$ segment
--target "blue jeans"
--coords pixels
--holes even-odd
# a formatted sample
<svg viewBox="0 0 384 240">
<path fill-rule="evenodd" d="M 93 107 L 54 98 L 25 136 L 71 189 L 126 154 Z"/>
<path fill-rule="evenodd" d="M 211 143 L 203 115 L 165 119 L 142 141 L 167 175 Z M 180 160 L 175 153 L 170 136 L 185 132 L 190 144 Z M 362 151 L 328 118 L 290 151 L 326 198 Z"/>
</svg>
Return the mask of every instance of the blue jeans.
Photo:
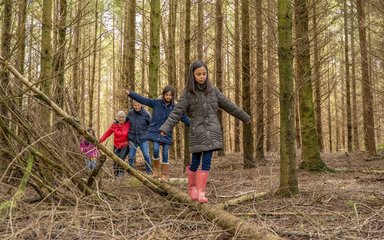
<svg viewBox="0 0 384 240">
<path fill-rule="evenodd" d="M 210 169 L 211 162 L 213 151 L 204 151 L 206 152 L 202 152 L 194 153 L 192 155 L 192 159 L 190 167 L 190 170 L 194 172 L 197 171 L 197 170 L 202 160 L 202 170 L 207 171 L 211 170 Z"/>
<path fill-rule="evenodd" d="M 157 160 L 160 158 L 160 153 L 159 155 L 160 149 L 160 145 L 162 145 L 162 164 L 168 164 L 169 162 L 168 158 L 169 144 L 166 144 L 154 141 L 153 144 L 153 157 L 156 161 Z"/>
<path fill-rule="evenodd" d="M 149 152 L 149 145 L 148 141 L 147 141 L 140 143 L 136 143 L 130 142 L 129 151 L 129 165 L 134 168 L 135 164 L 135 158 L 136 152 L 139 146 L 145 161 L 146 171 L 148 174 L 152 173 L 151 166 L 151 162 Z"/>
<path fill-rule="evenodd" d="M 93 161 L 89 158 L 88 157 L 84 157 L 84 161 L 86 165 L 86 169 L 88 173 L 89 173 L 95 169 L 96 167 L 96 160 L 93 160 Z"/>
<path fill-rule="evenodd" d="M 114 147 L 114 154 L 118 156 L 118 157 L 124 161 L 125 161 L 125 159 L 128 154 L 128 146 L 122 148 L 118 148 Z M 124 169 L 119 165 L 114 162 L 114 175 L 118 177 L 123 177 L 124 175 Z"/>
</svg>

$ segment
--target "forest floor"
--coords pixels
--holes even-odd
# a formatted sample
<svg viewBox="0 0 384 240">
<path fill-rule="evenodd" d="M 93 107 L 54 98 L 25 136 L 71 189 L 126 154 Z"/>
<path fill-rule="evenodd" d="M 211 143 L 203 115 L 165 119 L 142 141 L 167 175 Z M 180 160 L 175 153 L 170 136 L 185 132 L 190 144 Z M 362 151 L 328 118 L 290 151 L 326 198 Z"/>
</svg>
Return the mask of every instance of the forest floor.
<svg viewBox="0 0 384 240">
<path fill-rule="evenodd" d="M 287 239 L 384 239 L 384 160 L 365 161 L 363 154 L 346 155 L 324 154 L 323 159 L 329 167 L 346 170 L 341 172 L 331 173 L 323 172 L 319 173 L 298 171 L 298 178 L 300 194 L 291 198 L 279 198 L 274 194 L 279 185 L 279 159 L 277 154 L 268 154 L 266 165 L 251 169 L 243 169 L 241 154 L 228 154 L 224 157 L 214 157 L 207 192 L 210 204 L 219 204 L 245 193 L 268 193 L 261 198 L 228 207 L 227 211 L 247 221 Z M 241 237 L 231 235 L 211 222 L 205 220 L 201 214 L 173 200 L 162 197 L 153 192 L 132 177 L 127 176 L 120 180 L 113 179 L 109 173 L 104 173 L 100 192 L 108 192 L 109 196 L 100 194 L 101 204 L 93 204 L 89 197 L 78 196 L 75 206 L 62 203 L 30 203 L 34 193 L 31 189 L 5 219 L 0 219 L 0 239 L 241 239 Z M 171 165 L 170 178 L 185 178 L 181 161 Z M 2 183 L 0 190 L 0 202 L 10 198 L 14 192 L 13 188 Z M 172 184 L 187 192 L 186 182 L 180 182 Z M 136 168 L 144 172 L 143 161 L 139 160 Z M 104 168 L 111 172 L 111 161 Z"/>
</svg>

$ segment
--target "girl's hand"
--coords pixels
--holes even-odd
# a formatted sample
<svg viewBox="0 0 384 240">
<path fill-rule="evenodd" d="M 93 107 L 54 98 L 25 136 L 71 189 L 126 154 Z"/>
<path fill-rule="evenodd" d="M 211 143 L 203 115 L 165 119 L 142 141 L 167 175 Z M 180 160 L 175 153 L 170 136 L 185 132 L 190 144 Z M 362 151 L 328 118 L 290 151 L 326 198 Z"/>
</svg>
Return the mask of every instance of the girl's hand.
<svg viewBox="0 0 384 240">
<path fill-rule="evenodd" d="M 127 89 L 123 89 L 123 91 L 125 91 L 128 96 L 130 93 L 131 92 Z"/>
<path fill-rule="evenodd" d="M 160 135 L 165 136 L 166 136 L 166 133 L 162 131 L 160 131 Z"/>
</svg>

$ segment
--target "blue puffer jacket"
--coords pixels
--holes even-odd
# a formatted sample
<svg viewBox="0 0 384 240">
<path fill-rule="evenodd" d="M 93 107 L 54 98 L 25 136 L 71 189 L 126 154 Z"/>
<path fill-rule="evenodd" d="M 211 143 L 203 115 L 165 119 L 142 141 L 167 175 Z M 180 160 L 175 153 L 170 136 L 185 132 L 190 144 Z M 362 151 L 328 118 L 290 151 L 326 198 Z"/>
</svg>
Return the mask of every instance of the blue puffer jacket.
<svg viewBox="0 0 384 240">
<path fill-rule="evenodd" d="M 147 137 L 146 137 L 150 123 L 151 119 L 151 116 L 149 112 L 142 108 L 139 112 L 137 112 L 133 109 L 129 111 L 126 117 L 126 121 L 130 121 L 130 127 L 128 135 L 128 140 L 133 143 L 138 144 L 143 143 L 141 142 L 147 141 Z"/>
<path fill-rule="evenodd" d="M 166 136 L 162 136 L 159 129 L 166 120 L 175 107 L 175 104 L 166 104 L 164 100 L 160 99 L 151 99 L 143 97 L 136 93 L 131 91 L 129 97 L 140 103 L 149 107 L 153 108 L 152 118 L 151 121 L 146 138 L 149 140 L 155 141 L 166 144 L 171 144 L 173 139 L 172 132 L 171 130 Z M 187 116 L 183 115 L 181 121 L 185 124 L 189 126 L 190 124 L 190 120 Z M 132 129 L 132 124 L 131 127 Z"/>
</svg>

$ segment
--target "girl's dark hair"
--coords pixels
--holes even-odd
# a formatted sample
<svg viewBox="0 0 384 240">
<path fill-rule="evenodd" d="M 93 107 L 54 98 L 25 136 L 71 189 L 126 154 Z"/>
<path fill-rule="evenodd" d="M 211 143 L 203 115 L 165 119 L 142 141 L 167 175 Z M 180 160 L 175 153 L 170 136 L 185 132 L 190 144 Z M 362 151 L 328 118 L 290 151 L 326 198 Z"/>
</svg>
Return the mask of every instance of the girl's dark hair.
<svg viewBox="0 0 384 240">
<path fill-rule="evenodd" d="M 166 93 L 171 92 L 172 96 L 171 104 L 174 104 L 175 92 L 175 90 L 172 86 L 168 85 L 164 87 L 162 93 L 162 99 L 165 101 L 164 97 Z"/>
<path fill-rule="evenodd" d="M 208 70 L 207 66 L 203 61 L 199 60 L 195 60 L 190 66 L 187 78 L 186 88 L 187 92 L 194 94 L 196 94 L 196 84 L 194 76 L 194 70 L 198 68 L 203 67 L 207 70 L 207 75 L 206 80 L 204 84 L 204 93 L 207 94 L 211 91 L 212 87 L 210 82 L 209 79 Z"/>
</svg>

